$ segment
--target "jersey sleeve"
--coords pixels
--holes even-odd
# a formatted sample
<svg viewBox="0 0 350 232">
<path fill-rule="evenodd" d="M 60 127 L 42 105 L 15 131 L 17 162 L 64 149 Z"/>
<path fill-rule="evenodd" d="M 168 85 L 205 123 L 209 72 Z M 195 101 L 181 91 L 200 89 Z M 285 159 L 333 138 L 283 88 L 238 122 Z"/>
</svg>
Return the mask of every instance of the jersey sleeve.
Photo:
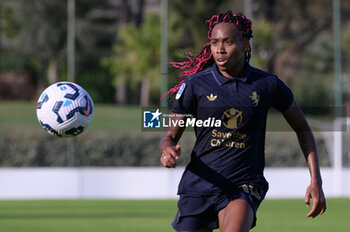
<svg viewBox="0 0 350 232">
<path fill-rule="evenodd" d="M 288 86 L 277 77 L 276 78 L 276 87 L 272 97 L 272 106 L 281 112 L 283 112 L 288 109 L 291 105 L 294 99 L 294 96 L 292 92 Z"/>
<path fill-rule="evenodd" d="M 181 86 L 177 93 L 175 97 L 175 100 L 172 107 L 172 111 L 176 113 L 183 114 L 190 114 L 195 115 L 196 100 L 193 92 L 192 83 L 188 78 Z"/>
</svg>

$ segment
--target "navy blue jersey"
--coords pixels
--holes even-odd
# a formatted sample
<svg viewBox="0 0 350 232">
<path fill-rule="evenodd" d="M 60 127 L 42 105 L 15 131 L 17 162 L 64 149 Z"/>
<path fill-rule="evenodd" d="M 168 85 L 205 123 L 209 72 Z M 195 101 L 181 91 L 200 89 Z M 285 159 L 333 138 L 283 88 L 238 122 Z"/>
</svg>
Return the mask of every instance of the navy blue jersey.
<svg viewBox="0 0 350 232">
<path fill-rule="evenodd" d="M 205 120 L 210 119 L 221 120 L 221 125 L 209 126 L 195 126 L 196 141 L 191 156 L 191 160 L 186 168 L 179 185 L 178 194 L 189 194 L 200 195 L 215 194 L 243 184 L 251 184 L 267 191 L 268 184 L 263 175 L 265 163 L 264 150 L 267 112 L 271 106 L 282 112 L 289 108 L 294 99 L 291 91 L 277 76 L 246 65 L 243 71 L 237 77 L 229 78 L 222 76 L 215 64 L 211 67 L 187 78 L 176 96 L 172 111 L 181 114 L 190 114 L 197 120 Z"/>
</svg>

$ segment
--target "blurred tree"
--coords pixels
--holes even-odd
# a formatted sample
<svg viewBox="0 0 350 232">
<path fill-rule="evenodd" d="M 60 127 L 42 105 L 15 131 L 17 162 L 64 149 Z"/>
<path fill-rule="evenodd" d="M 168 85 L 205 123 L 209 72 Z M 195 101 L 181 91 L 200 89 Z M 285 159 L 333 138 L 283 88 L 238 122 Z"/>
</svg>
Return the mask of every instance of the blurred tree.
<svg viewBox="0 0 350 232">
<path fill-rule="evenodd" d="M 118 104 L 123 105 L 127 104 L 128 100 L 127 93 L 128 95 L 128 87 L 126 82 L 124 81 L 117 81 L 114 83 L 115 87 L 115 102 Z M 127 0 L 122 0 L 122 5 L 121 9 L 122 9 L 120 22 L 120 26 L 124 26 L 131 22 L 132 17 L 130 16 L 132 15 L 129 4 Z"/>
<path fill-rule="evenodd" d="M 37 91 L 40 92 L 46 87 L 46 77 L 48 69 L 53 82 L 57 76 L 58 62 L 61 61 L 65 54 L 66 24 L 65 26 L 66 21 L 61 19 L 66 19 L 66 1 L 60 1 L 42 0 L 38 1 L 30 0 L 25 1 L 21 0 L 13 1 L 8 1 L 4 0 L 2 3 L 2 7 L 5 12 L 11 12 L 11 17 L 5 17 L 2 25 L 6 25 L 6 33 L 3 37 L 2 44 L 6 47 L 14 50 L 18 50 L 25 56 L 30 56 L 37 60 Z"/>
<path fill-rule="evenodd" d="M 332 1 L 323 0 L 315 1 L 303 1 L 282 0 L 280 1 L 274 1 L 273 5 L 269 6 L 266 1 L 254 1 L 254 20 L 253 24 L 254 30 L 254 49 L 253 60 L 259 62 L 253 63 L 260 67 L 278 75 L 282 79 L 291 86 L 294 91 L 295 96 L 299 103 L 304 106 L 329 106 L 333 105 L 333 99 L 334 91 L 333 84 L 334 80 L 333 47 L 333 20 Z M 349 23 L 350 1 L 342 1 L 342 19 L 343 25 Z M 348 60 L 346 60 L 346 42 L 343 41 L 343 54 L 344 58 L 343 62 L 344 72 L 346 72 Z M 343 26 L 343 39 L 346 39 L 349 28 Z M 347 92 L 345 87 L 343 92 Z"/>
<path fill-rule="evenodd" d="M 2 53 L 7 52 L 7 57 L 13 57 L 12 64 L 7 60 L 2 63 L 2 67 L 11 69 L 26 68 L 30 66 L 35 72 L 37 87 L 37 92 L 40 93 L 46 85 L 61 80 L 66 80 L 66 45 L 67 23 L 67 1 L 57 0 L 1 0 L 2 13 L 1 20 L 2 37 L 1 41 Z M 110 53 L 110 49 L 115 39 L 115 31 L 118 21 L 118 12 L 119 8 L 108 0 L 78 0 L 76 6 L 76 81 L 84 86 L 90 93 L 96 102 L 112 102 L 114 90 L 108 72 L 102 68 L 99 62 L 101 56 L 105 56 Z"/>
<path fill-rule="evenodd" d="M 311 1 L 302 1 L 282 0 L 280 1 L 263 1 L 255 2 L 255 10 L 253 14 L 255 16 L 253 24 L 254 28 L 258 33 L 254 35 L 254 47 L 257 51 L 256 55 L 261 56 L 257 60 L 261 59 L 259 64 L 269 71 L 277 74 L 285 81 L 289 84 L 300 66 L 300 58 L 308 46 L 312 44 L 319 35 L 326 31 L 332 31 L 332 9 L 332 2 L 327 0 Z M 257 38 L 263 34 L 264 38 Z M 261 12 L 260 9 L 266 9 Z M 272 5 L 267 5 L 272 2 Z"/>
<path fill-rule="evenodd" d="M 253 63 L 255 66 L 262 67 L 267 67 L 269 63 L 267 62 L 272 59 L 273 54 L 270 49 L 273 45 L 273 43 L 275 36 L 275 32 L 276 26 L 274 25 L 270 22 L 264 19 L 260 19 L 262 20 L 255 20 L 253 23 L 253 46 L 254 50 L 253 51 L 254 53 L 252 57 Z"/>
<path fill-rule="evenodd" d="M 91 95 L 95 102 L 113 103 L 115 91 L 113 84 L 113 79 L 107 69 L 102 66 L 100 62 L 101 57 L 104 57 L 111 53 L 111 48 L 115 41 L 116 37 L 116 29 L 118 26 L 120 19 L 121 8 L 119 4 L 122 1 L 100 0 L 80 0 L 76 2 L 76 81 L 82 85 Z"/>
<path fill-rule="evenodd" d="M 210 19 L 212 15 L 218 13 L 225 12 L 231 9 L 232 3 L 228 1 L 222 0 L 215 0 L 211 1 L 201 0 L 190 1 L 184 0 L 178 0 L 176 1 L 170 1 L 169 5 L 170 11 L 170 21 L 176 18 L 178 27 L 182 27 L 183 36 L 182 37 L 179 46 L 194 51 L 194 53 L 199 53 L 202 49 L 204 44 L 208 42 L 207 31 L 208 33 L 208 27 L 205 23 L 205 20 Z"/>
<path fill-rule="evenodd" d="M 349 21 L 344 25 L 344 29 L 342 33 L 342 38 L 343 58 L 343 73 L 344 71 L 343 80 L 343 87 L 344 99 L 344 103 L 347 108 L 347 114 L 349 117 L 350 113 L 350 23 Z"/>
<path fill-rule="evenodd" d="M 144 8 L 144 0 L 137 0 L 137 12 L 135 13 L 132 12 L 130 4 L 130 1 L 126 0 L 122 0 L 121 3 L 121 17 L 119 25 L 121 27 L 125 26 L 130 23 L 133 23 L 138 28 L 141 24 L 143 20 Z M 115 93 L 116 91 L 115 102 L 118 104 L 123 104 L 121 105 L 127 104 L 128 100 L 128 87 L 125 81 L 117 81 L 115 84 Z M 134 23 L 133 21 L 135 18 Z M 135 15 L 135 17 L 132 16 Z"/>
<path fill-rule="evenodd" d="M 143 22 L 138 29 L 135 25 L 128 24 L 120 28 L 118 35 L 121 41 L 120 43 L 114 45 L 114 49 L 115 55 L 111 57 L 103 59 L 102 63 L 109 68 L 111 72 L 116 78 L 116 84 L 125 83 L 135 87 L 140 83 L 140 96 L 139 101 L 141 106 L 149 106 L 150 80 L 152 83 L 152 87 L 159 90 L 160 62 L 160 17 L 152 14 L 147 14 L 144 22 Z"/>
<path fill-rule="evenodd" d="M 110 0 L 111 3 L 113 3 L 113 8 L 117 9 L 118 14 L 113 16 L 117 23 L 112 29 L 114 36 L 112 42 L 108 48 L 108 52 L 104 53 L 103 56 L 98 57 L 98 62 L 101 66 L 101 62 L 102 57 L 104 57 L 113 55 L 113 52 L 111 48 L 115 43 L 119 43 L 120 39 L 118 33 L 118 29 L 128 24 L 134 24 L 137 28 L 141 25 L 143 21 L 143 17 L 145 9 L 145 0 Z M 117 81 L 112 81 L 116 78 L 112 76 L 111 81 L 111 85 L 114 89 L 114 96 L 113 101 L 118 104 L 126 104 L 130 103 L 130 96 L 135 88 L 133 85 L 132 88 L 125 82 Z M 103 65 L 99 68 L 106 68 Z M 108 71 L 108 76 L 111 73 Z"/>
<path fill-rule="evenodd" d="M 309 76 L 323 74 L 318 76 L 324 78 L 317 89 L 329 87 L 329 81 L 333 75 L 332 37 L 332 1 L 327 0 L 311 1 L 302 0 L 298 1 L 288 0 L 267 0 L 263 1 L 253 1 L 253 26 L 254 36 L 253 40 L 254 50 L 253 59 L 254 65 L 277 74 L 290 85 L 301 86 L 308 84 Z M 147 81 L 140 77 L 124 78 L 111 76 L 110 69 L 100 63 L 101 58 L 117 54 L 111 48 L 113 44 L 121 45 L 126 39 L 119 35 L 118 28 L 125 28 L 132 24 L 135 31 L 139 28 L 143 27 L 144 15 L 150 0 L 78 0 L 76 4 L 77 23 L 76 54 L 76 80 L 88 90 L 96 102 L 112 102 L 116 101 L 123 104 L 140 101 L 132 98 L 142 99 L 140 91 L 147 88 Z M 0 69 L 28 69 L 33 71 L 40 90 L 49 82 L 65 79 L 66 67 L 65 59 L 66 53 L 66 1 L 58 0 L 1 0 L 1 56 L 7 59 L 1 58 Z M 236 12 L 243 11 L 243 0 L 232 1 L 222 0 L 207 1 L 203 0 L 188 1 L 184 0 L 169 1 L 169 61 L 180 61 L 184 59 L 184 55 L 189 51 L 196 53 L 201 51 L 203 44 L 207 42 L 207 27 L 204 22 L 216 13 L 226 11 L 231 9 Z M 349 57 L 348 52 L 350 9 L 350 1 L 342 1 L 344 72 L 349 72 Z M 159 92 L 154 85 L 150 86 L 152 103 L 158 102 Z M 132 65 L 126 64 L 126 59 L 120 59 L 120 72 L 115 68 L 115 74 L 124 73 L 123 69 Z M 152 74 L 150 78 L 152 84 L 159 84 L 160 76 L 159 71 Z M 170 73 L 169 86 L 174 85 L 176 73 Z M 136 34 L 142 43 L 146 43 L 145 35 Z M 323 93 L 314 93 L 312 97 L 308 94 L 308 98 L 318 98 Z M 117 52 L 121 57 L 130 55 L 123 55 L 122 52 L 129 52 L 125 49 Z M 296 77 L 304 80 L 294 81 Z"/>
</svg>

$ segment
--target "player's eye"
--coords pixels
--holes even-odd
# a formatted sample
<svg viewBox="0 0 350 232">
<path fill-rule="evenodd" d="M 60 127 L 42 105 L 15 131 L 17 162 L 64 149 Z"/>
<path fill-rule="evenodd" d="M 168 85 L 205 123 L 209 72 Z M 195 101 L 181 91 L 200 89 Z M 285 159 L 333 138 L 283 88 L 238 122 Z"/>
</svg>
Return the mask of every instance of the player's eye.
<svg viewBox="0 0 350 232">
<path fill-rule="evenodd" d="M 211 45 L 215 46 L 216 44 L 217 46 L 217 41 L 216 40 L 212 40 L 211 43 Z"/>
</svg>

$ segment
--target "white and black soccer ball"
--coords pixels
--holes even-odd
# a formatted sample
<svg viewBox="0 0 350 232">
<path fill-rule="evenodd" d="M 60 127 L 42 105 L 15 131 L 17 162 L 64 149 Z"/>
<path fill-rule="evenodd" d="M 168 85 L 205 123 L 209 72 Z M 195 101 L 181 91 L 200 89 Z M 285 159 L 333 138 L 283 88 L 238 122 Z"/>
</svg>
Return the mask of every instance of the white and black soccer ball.
<svg viewBox="0 0 350 232">
<path fill-rule="evenodd" d="M 76 83 L 68 82 L 58 82 L 45 89 L 39 98 L 36 111 L 39 122 L 48 133 L 61 137 L 67 137 L 76 136 L 82 133 L 90 123 L 94 114 L 94 109 L 93 102 L 88 92 Z"/>
</svg>

